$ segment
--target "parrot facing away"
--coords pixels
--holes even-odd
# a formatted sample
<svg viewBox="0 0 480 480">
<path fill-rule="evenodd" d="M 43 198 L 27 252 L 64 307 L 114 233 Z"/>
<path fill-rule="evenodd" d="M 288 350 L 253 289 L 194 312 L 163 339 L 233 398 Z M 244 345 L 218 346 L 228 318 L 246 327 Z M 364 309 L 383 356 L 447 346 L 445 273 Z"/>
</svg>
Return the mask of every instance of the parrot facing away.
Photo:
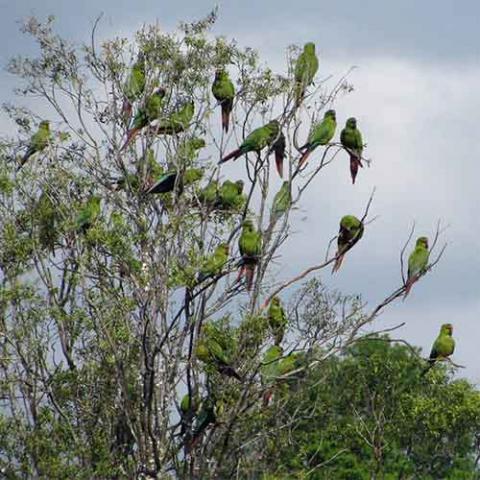
<svg viewBox="0 0 480 480">
<path fill-rule="evenodd" d="M 235 378 L 239 381 L 243 381 L 240 376 L 230 364 L 226 351 L 227 346 L 214 326 L 207 324 L 203 326 L 203 335 L 198 341 L 196 346 L 195 353 L 197 358 L 208 366 L 212 366 L 220 373 L 227 376 Z"/>
<path fill-rule="evenodd" d="M 163 100 L 167 92 L 162 88 L 157 88 L 147 100 L 146 99 L 145 105 L 138 110 L 132 122 L 132 126 L 128 131 L 126 140 L 120 151 L 123 151 L 131 142 L 142 129 L 161 116 Z"/>
<path fill-rule="evenodd" d="M 416 245 L 414 251 L 410 255 L 408 261 L 408 269 L 407 280 L 405 286 L 405 294 L 404 298 L 408 295 L 414 283 L 425 273 L 429 260 L 429 254 L 428 237 L 419 237 L 416 241 Z"/>
<path fill-rule="evenodd" d="M 38 223 L 39 237 L 40 245 L 51 252 L 55 255 L 55 243 L 58 235 L 58 231 L 56 227 L 58 208 L 55 204 L 52 198 L 52 193 L 47 188 L 41 194 L 36 205 L 36 216 Z"/>
<path fill-rule="evenodd" d="M 198 198 L 201 203 L 210 206 L 214 206 L 217 201 L 219 193 L 220 188 L 217 180 L 212 180 L 209 184 L 198 193 Z"/>
<path fill-rule="evenodd" d="M 248 292 L 252 288 L 255 271 L 255 268 L 258 262 L 262 247 L 262 237 L 261 232 L 256 231 L 252 221 L 247 219 L 243 223 L 243 228 L 239 240 L 239 248 L 241 256 L 242 256 L 241 265 L 238 276 L 238 282 L 244 275 L 246 279 L 246 285 Z"/>
<path fill-rule="evenodd" d="M 289 181 L 284 181 L 280 189 L 276 194 L 273 200 L 270 217 L 270 222 L 275 222 L 290 209 L 292 201 L 291 186 Z"/>
<path fill-rule="evenodd" d="M 350 169 L 352 181 L 352 184 L 355 184 L 355 180 L 358 172 L 358 168 L 363 166 L 361 162 L 363 149 L 363 141 L 361 133 L 357 126 L 357 121 L 353 116 L 347 120 L 346 125 L 341 132 L 340 138 L 342 146 L 346 148 L 350 156 Z"/>
<path fill-rule="evenodd" d="M 101 209 L 101 198 L 97 196 L 91 196 L 87 201 L 84 206 L 79 212 L 76 223 L 76 229 L 77 233 L 86 233 L 91 227 L 95 222 L 100 215 Z"/>
<path fill-rule="evenodd" d="M 437 361 L 447 358 L 453 354 L 455 347 L 455 342 L 452 336 L 453 332 L 453 325 L 449 323 L 442 325 L 439 334 L 433 344 L 430 355 L 428 360 L 429 364 L 426 368 L 421 374 L 424 375 L 432 368 Z"/>
<path fill-rule="evenodd" d="M 250 152 L 259 152 L 266 147 L 275 143 L 280 133 L 280 126 L 278 120 L 273 120 L 267 124 L 252 131 L 245 139 L 239 147 L 239 148 L 233 151 L 220 160 L 219 164 L 223 163 L 231 159 L 235 160 L 239 157 Z"/>
<path fill-rule="evenodd" d="M 22 158 L 20 162 L 19 169 L 27 162 L 30 157 L 36 153 L 43 151 L 47 146 L 51 140 L 50 127 L 49 121 L 45 120 L 40 122 L 39 127 L 36 133 L 32 135 L 28 148 L 25 154 Z"/>
<path fill-rule="evenodd" d="M 206 258 L 203 263 L 199 276 L 199 282 L 201 282 L 207 278 L 215 276 L 221 273 L 222 270 L 228 261 L 229 255 L 229 245 L 226 243 L 220 243 L 217 247 L 212 255 Z"/>
<path fill-rule="evenodd" d="M 304 98 L 307 87 L 312 83 L 319 66 L 318 58 L 315 52 L 315 44 L 311 42 L 304 44 L 303 52 L 299 56 L 296 63 L 294 72 L 295 88 L 295 105 L 298 107 Z"/>
<path fill-rule="evenodd" d="M 345 255 L 361 238 L 364 232 L 364 225 L 358 218 L 352 215 L 345 215 L 340 222 L 340 228 L 337 243 L 338 247 L 336 255 L 336 260 L 332 272 L 333 273 L 339 270 Z"/>
<path fill-rule="evenodd" d="M 138 59 L 132 67 L 124 87 L 124 99 L 122 109 L 123 117 L 128 121 L 130 118 L 132 110 L 132 104 L 141 97 L 144 91 L 146 82 L 145 71 L 145 59 L 143 54 L 139 52 Z"/>
<path fill-rule="evenodd" d="M 178 187 L 178 194 L 182 193 L 184 187 L 200 180 L 203 176 L 203 170 L 198 168 L 190 168 L 186 170 L 181 178 L 177 181 L 178 173 L 179 172 L 175 171 L 168 172 L 161 176 L 159 180 L 145 193 L 150 194 L 168 193 L 173 191 L 177 183 Z"/>
<path fill-rule="evenodd" d="M 181 428 L 180 435 L 183 435 L 191 426 L 193 419 L 198 411 L 200 402 L 198 396 L 192 394 L 191 397 L 187 392 L 182 398 L 180 403 L 180 407 L 181 423 L 180 421 Z"/>
<path fill-rule="evenodd" d="M 229 77 L 228 73 L 225 70 L 221 69 L 216 71 L 215 78 L 212 87 L 212 93 L 216 100 L 220 103 L 221 107 L 222 127 L 225 132 L 228 132 L 229 128 L 230 116 L 233 106 L 233 101 L 235 94 L 235 89 L 233 84 Z"/>
<path fill-rule="evenodd" d="M 327 110 L 322 121 L 314 125 L 311 131 L 306 144 L 300 148 L 304 151 L 301 158 L 300 157 L 298 168 L 300 169 L 305 163 L 312 152 L 319 146 L 328 144 L 332 139 L 335 133 L 336 127 L 336 114 L 335 110 Z"/>
<path fill-rule="evenodd" d="M 198 412 L 193 429 L 193 434 L 191 438 L 186 444 L 187 453 L 193 448 L 201 438 L 203 434 L 210 424 L 215 424 L 217 418 L 215 410 L 216 410 L 216 406 L 214 400 L 208 399 L 202 399 L 201 405 Z"/>
<path fill-rule="evenodd" d="M 270 304 L 267 317 L 269 326 L 275 341 L 275 345 L 279 346 L 283 339 L 286 326 L 288 322 L 285 312 L 278 297 L 273 297 Z"/>
</svg>

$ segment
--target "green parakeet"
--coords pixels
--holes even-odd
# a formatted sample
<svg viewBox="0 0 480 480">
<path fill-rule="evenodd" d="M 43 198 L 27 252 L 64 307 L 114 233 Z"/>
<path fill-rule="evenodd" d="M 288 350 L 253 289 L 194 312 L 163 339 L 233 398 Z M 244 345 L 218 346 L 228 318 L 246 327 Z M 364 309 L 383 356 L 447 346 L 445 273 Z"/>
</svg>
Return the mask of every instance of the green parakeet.
<svg viewBox="0 0 480 480">
<path fill-rule="evenodd" d="M 247 290 L 250 291 L 252 287 L 255 272 L 255 268 L 258 263 L 262 248 L 262 236 L 261 232 L 256 231 L 252 221 L 247 219 L 243 223 L 243 228 L 239 240 L 239 249 L 242 257 L 241 264 L 237 280 L 240 281 L 245 275 Z"/>
<path fill-rule="evenodd" d="M 184 173 L 181 179 L 180 178 L 177 182 L 178 172 L 174 171 L 168 172 L 161 176 L 159 180 L 145 193 L 150 194 L 155 194 L 172 192 L 174 190 L 176 183 L 178 186 L 178 194 L 182 193 L 184 187 L 198 181 L 203 177 L 204 171 L 198 168 L 189 168 Z"/>
<path fill-rule="evenodd" d="M 79 233 L 86 233 L 88 230 L 95 222 L 100 215 L 101 211 L 101 198 L 97 196 L 91 196 L 87 201 L 83 207 L 79 212 L 77 217 L 76 226 L 76 231 Z"/>
<path fill-rule="evenodd" d="M 350 156 L 350 169 L 352 181 L 352 184 L 354 184 L 358 172 L 358 168 L 363 166 L 361 162 L 363 149 L 363 141 L 361 133 L 357 127 L 357 121 L 353 116 L 347 120 L 346 125 L 342 131 L 340 137 L 341 143 L 347 150 Z"/>
<path fill-rule="evenodd" d="M 285 312 L 278 297 L 273 297 L 270 303 L 268 314 L 268 324 L 269 326 L 275 341 L 275 345 L 279 346 L 283 339 L 286 326 L 288 322 Z"/>
<path fill-rule="evenodd" d="M 408 271 L 407 280 L 405 286 L 405 297 L 408 295 L 414 283 L 425 273 L 429 260 L 429 254 L 428 237 L 419 237 L 416 241 L 416 245 L 414 251 L 410 255 L 408 261 Z"/>
<path fill-rule="evenodd" d="M 215 276 L 221 273 L 222 270 L 228 261 L 229 255 L 229 245 L 226 243 L 220 243 L 216 248 L 213 254 L 205 259 L 204 259 L 202 267 L 200 271 L 199 278 L 199 282 L 202 282 L 206 278 Z"/>
<path fill-rule="evenodd" d="M 216 204 L 218 197 L 220 188 L 217 180 L 212 180 L 209 184 L 198 193 L 198 198 L 201 203 L 207 205 L 212 206 Z"/>
<path fill-rule="evenodd" d="M 215 367 L 218 372 L 227 376 L 236 378 L 237 380 L 242 381 L 240 376 L 230 364 L 226 351 L 227 346 L 224 342 L 216 328 L 208 323 L 203 326 L 203 330 L 201 338 L 197 342 L 195 353 L 197 358 L 207 365 Z"/>
<path fill-rule="evenodd" d="M 298 168 L 301 168 L 305 163 L 312 152 L 319 146 L 328 144 L 334 136 L 336 128 L 336 115 L 335 110 L 328 110 L 324 115 L 324 117 L 322 121 L 314 125 L 311 131 L 306 144 L 300 148 L 304 151 L 300 159 Z"/>
<path fill-rule="evenodd" d="M 195 106 L 193 100 L 187 100 L 189 101 L 182 102 L 167 118 L 161 119 L 154 129 L 157 134 L 171 135 L 180 133 L 185 131 L 190 125 L 194 116 L 195 110 Z"/>
<path fill-rule="evenodd" d="M 122 108 L 122 113 L 127 122 L 130 118 L 132 110 L 132 104 L 141 97 L 144 91 L 146 82 L 145 71 L 145 60 L 144 55 L 140 52 L 137 60 L 132 67 L 128 77 L 124 86 L 124 100 Z"/>
<path fill-rule="evenodd" d="M 193 419 L 198 411 L 200 406 L 200 400 L 197 395 L 190 396 L 187 392 L 182 398 L 180 403 L 180 407 L 181 423 L 180 421 L 181 428 L 180 435 L 183 435 L 191 426 Z"/>
<path fill-rule="evenodd" d="M 145 105 L 138 110 L 132 122 L 132 126 L 127 133 L 127 137 L 125 142 L 121 149 L 123 151 L 143 128 L 147 127 L 152 122 L 161 116 L 163 100 L 167 92 L 162 88 L 157 88 L 147 100 L 146 99 Z"/>
<path fill-rule="evenodd" d="M 256 129 L 247 136 L 239 148 L 230 153 L 220 160 L 219 164 L 227 161 L 231 159 L 235 160 L 239 157 L 250 152 L 259 152 L 266 147 L 275 143 L 280 133 L 280 126 L 278 120 L 273 120 L 267 124 Z"/>
<path fill-rule="evenodd" d="M 187 444 L 187 452 L 194 448 L 197 443 L 201 438 L 208 426 L 216 422 L 216 407 L 215 402 L 211 399 L 207 398 L 202 400 L 201 405 L 195 420 L 192 437 Z"/>
<path fill-rule="evenodd" d="M 22 158 L 20 162 L 19 169 L 27 162 L 30 157 L 36 153 L 43 151 L 47 146 L 51 139 L 50 126 L 49 121 L 40 121 L 39 127 L 36 133 L 32 135 L 28 148 L 25 154 Z"/>
<path fill-rule="evenodd" d="M 244 205 L 246 200 L 243 194 L 244 182 L 240 180 L 233 182 L 227 179 L 220 188 L 219 193 L 219 204 L 220 208 L 227 210 L 234 209 L 239 209 Z"/>
<path fill-rule="evenodd" d="M 433 366 L 437 361 L 447 358 L 454 353 L 455 346 L 455 342 L 452 336 L 453 332 L 453 325 L 449 323 L 441 325 L 440 332 L 433 345 L 431 351 L 428 362 L 430 363 L 423 372 L 423 374 L 427 373 Z"/>
<path fill-rule="evenodd" d="M 296 106 L 300 105 L 305 95 L 306 88 L 312 83 L 319 66 L 318 59 L 315 52 L 315 44 L 311 42 L 304 44 L 303 52 L 299 56 L 296 63 L 294 72 L 295 88 L 295 100 Z"/>
<path fill-rule="evenodd" d="M 338 247 L 336 255 L 336 260 L 332 272 L 333 273 L 339 270 L 345 255 L 361 238 L 364 232 L 364 225 L 358 218 L 352 215 L 345 215 L 340 222 L 340 228 L 337 243 Z"/>
<path fill-rule="evenodd" d="M 229 77 L 228 72 L 225 70 L 221 69 L 216 71 L 215 78 L 212 87 L 212 93 L 216 100 L 220 103 L 221 107 L 222 127 L 225 132 L 228 132 L 230 115 L 233 107 L 233 102 L 235 94 L 235 89 L 233 84 Z"/>
<path fill-rule="evenodd" d="M 289 181 L 284 181 L 280 189 L 276 194 L 273 200 L 270 217 L 270 222 L 275 222 L 290 209 L 292 200 L 291 190 L 291 186 Z"/>
</svg>

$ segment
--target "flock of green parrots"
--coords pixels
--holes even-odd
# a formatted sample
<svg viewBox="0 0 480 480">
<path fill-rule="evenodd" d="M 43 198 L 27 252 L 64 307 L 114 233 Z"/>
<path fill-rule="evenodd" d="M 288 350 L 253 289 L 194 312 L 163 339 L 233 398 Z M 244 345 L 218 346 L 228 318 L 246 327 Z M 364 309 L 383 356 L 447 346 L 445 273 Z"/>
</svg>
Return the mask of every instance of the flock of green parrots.
<svg viewBox="0 0 480 480">
<path fill-rule="evenodd" d="M 163 116 L 163 100 L 167 92 L 158 85 L 137 110 L 131 121 L 134 104 L 143 97 L 146 84 L 145 59 L 140 53 L 125 83 L 122 117 L 129 126 L 121 151 L 125 150 L 145 128 L 155 134 L 179 134 L 188 128 L 194 116 L 194 101 L 185 101 L 166 117 Z M 288 322 L 286 314 L 278 297 L 273 297 L 270 301 L 267 318 L 274 344 L 266 351 L 261 369 L 262 378 L 267 384 L 297 368 L 299 354 L 284 355 L 281 345 Z M 278 174 L 282 179 L 286 143 L 279 121 L 275 119 L 248 134 L 238 148 L 223 157 L 219 163 L 234 160 L 250 152 L 258 153 L 265 149 L 274 154 Z M 231 366 L 225 343 L 212 324 L 205 323 L 195 349 L 196 358 L 219 373 L 242 381 L 242 376 Z M 241 259 L 238 281 L 244 278 L 247 290 L 252 288 L 256 268 L 262 252 L 262 233 L 256 229 L 253 221 L 247 218 L 243 222 L 238 243 Z M 243 193 L 243 181 L 234 182 L 227 180 L 221 185 L 215 180 L 198 192 L 198 199 L 204 204 L 239 211 L 247 202 Z M 296 61 L 294 73 L 294 104 L 297 109 L 305 97 L 308 86 L 312 84 L 318 68 L 318 60 L 313 43 L 307 43 Z M 195 418 L 193 439 L 197 438 L 206 427 L 215 420 L 215 406 L 210 399 L 199 400 L 188 394 L 181 400 L 182 428 Z M 313 125 L 306 143 L 299 148 L 301 153 L 296 172 L 303 168 L 312 152 L 320 146 L 330 145 L 336 130 L 336 115 L 334 110 L 328 110 L 321 121 Z M 221 107 L 221 123 L 224 133 L 229 131 L 236 90 L 226 69 L 218 69 L 215 75 L 211 91 Z M 338 271 L 347 252 L 362 238 L 364 231 L 363 221 L 352 215 L 345 215 L 341 220 L 332 273 Z M 362 167 L 363 140 L 355 118 L 349 118 L 340 136 L 341 144 L 349 154 L 351 179 L 355 183 L 359 167 Z M 176 187 L 181 194 L 183 187 L 202 179 L 202 169 L 190 168 L 184 171 L 180 179 L 177 171 L 166 172 L 148 189 L 147 193 L 158 194 L 172 192 Z M 404 287 L 406 297 L 415 282 L 427 271 L 429 259 L 429 246 L 427 237 L 419 237 L 408 261 L 408 276 Z M 204 259 L 198 277 L 198 282 L 220 276 L 229 259 L 229 245 L 221 242 L 210 256 Z M 444 324 L 434 343 L 426 372 L 438 360 L 450 356 L 455 350 L 451 324 Z M 41 121 L 37 132 L 32 137 L 26 153 L 20 161 L 20 169 L 32 155 L 45 149 L 51 141 L 49 121 Z M 275 222 L 288 211 L 292 203 L 291 182 L 285 180 L 272 202 L 271 221 Z M 78 215 L 77 232 L 85 232 L 100 214 L 100 197 L 92 196 Z M 193 151 L 205 147 L 204 139 L 192 139 L 188 147 Z M 272 390 L 267 389 L 263 401 L 268 403 Z"/>
</svg>

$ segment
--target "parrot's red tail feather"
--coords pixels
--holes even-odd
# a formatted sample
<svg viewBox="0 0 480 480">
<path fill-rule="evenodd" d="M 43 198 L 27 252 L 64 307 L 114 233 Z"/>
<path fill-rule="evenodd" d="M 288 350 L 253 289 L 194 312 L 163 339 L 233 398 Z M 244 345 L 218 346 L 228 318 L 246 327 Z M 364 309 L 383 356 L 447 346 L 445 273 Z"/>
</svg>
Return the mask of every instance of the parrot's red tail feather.
<svg viewBox="0 0 480 480">
<path fill-rule="evenodd" d="M 303 154 L 299 161 L 298 168 L 300 169 L 306 162 L 311 153 L 311 150 L 309 149 L 307 149 Z"/>
<path fill-rule="evenodd" d="M 415 275 L 408 279 L 405 285 L 405 290 L 404 299 L 407 297 L 410 292 L 411 289 L 418 279 L 419 277 Z"/>
<path fill-rule="evenodd" d="M 273 392 L 270 388 L 269 390 L 265 391 L 262 398 L 263 400 L 263 405 L 264 407 L 268 407 L 270 403 L 273 396 Z"/>
<path fill-rule="evenodd" d="M 253 284 L 254 277 L 255 271 L 255 265 L 251 264 L 245 266 L 246 287 L 248 291 L 251 291 Z"/>
<path fill-rule="evenodd" d="M 236 149 L 226 156 L 221 159 L 219 163 L 220 164 L 228 161 L 231 159 L 236 160 L 242 153 L 240 149 Z"/>
<path fill-rule="evenodd" d="M 358 156 L 351 154 L 350 157 L 350 171 L 352 180 L 352 184 L 355 184 L 355 180 L 358 173 L 359 166 L 363 168 L 363 167 L 360 160 Z"/>
<path fill-rule="evenodd" d="M 276 168 L 280 178 L 283 178 L 283 162 L 284 156 L 281 154 L 277 152 L 276 151 L 275 156 Z"/>
<path fill-rule="evenodd" d="M 338 256 L 335 262 L 332 270 L 332 274 L 336 272 L 340 269 L 341 266 L 345 255 L 343 254 L 339 256 Z"/>
<path fill-rule="evenodd" d="M 138 128 L 132 128 L 132 129 L 128 131 L 126 140 L 120 151 L 121 151 L 125 150 L 138 133 L 141 130 Z"/>
<path fill-rule="evenodd" d="M 232 102 L 230 101 L 223 101 L 221 105 L 222 129 L 227 133 L 229 131 L 230 115 L 232 108 Z"/>
<path fill-rule="evenodd" d="M 131 117 L 132 113 L 132 103 L 126 98 L 125 98 L 122 105 L 122 110 L 121 115 L 122 113 L 122 118 L 124 119 L 125 123 L 128 123 Z"/>
</svg>

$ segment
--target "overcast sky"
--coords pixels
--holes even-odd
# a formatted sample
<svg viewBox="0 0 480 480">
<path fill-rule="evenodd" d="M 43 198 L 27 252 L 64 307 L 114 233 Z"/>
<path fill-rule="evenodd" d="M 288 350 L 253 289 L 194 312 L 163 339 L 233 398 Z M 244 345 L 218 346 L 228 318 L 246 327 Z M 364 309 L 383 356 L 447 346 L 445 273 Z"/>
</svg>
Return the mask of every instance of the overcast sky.
<svg viewBox="0 0 480 480">
<path fill-rule="evenodd" d="M 480 23 L 480 3 L 476 0 L 398 1 L 370 0 L 356 1 L 292 0 L 220 1 L 220 16 L 213 33 L 233 35 L 241 45 L 255 47 L 273 68 L 283 68 L 285 48 L 290 44 L 315 41 L 320 58 L 320 75 L 340 75 L 353 65 L 358 66 L 350 78 L 356 90 L 336 103 L 337 119 L 356 116 L 367 143 L 366 155 L 373 160 L 371 168 L 359 171 L 357 186 L 350 185 L 347 158 L 341 159 L 318 178 L 304 201 L 302 211 L 294 213 L 296 236 L 288 248 L 290 270 L 297 272 L 323 257 L 326 243 L 338 229 L 338 218 L 347 213 L 361 214 L 372 188 L 378 187 L 371 214 L 380 216 L 367 230 L 364 238 L 347 257 L 339 273 L 334 278 L 325 272 L 321 278 L 330 286 L 351 293 L 360 293 L 372 306 L 399 284 L 399 252 L 414 219 L 417 225 L 417 232 L 432 237 L 438 217 L 450 226 L 444 237 L 450 245 L 438 268 L 414 287 L 408 302 L 393 304 L 375 325 L 382 327 L 405 321 L 407 325 L 395 334 L 425 348 L 427 355 L 441 323 L 452 322 L 457 345 L 455 361 L 468 367 L 461 372 L 480 384 L 480 364 L 475 346 L 480 338 L 480 247 L 478 237 L 479 172 L 480 146 L 476 121 L 480 111 L 480 73 L 478 27 Z M 199 19 L 214 6 L 214 2 L 203 0 L 82 0 L 19 0 L 15 2 L 0 0 L 0 61 L 3 67 L 11 55 L 31 53 L 33 44 L 18 32 L 18 20 L 33 14 L 43 18 L 52 12 L 58 19 L 58 31 L 72 39 L 87 40 L 93 21 L 103 11 L 102 35 L 129 35 L 139 26 L 156 20 L 167 29 L 173 29 L 178 21 Z M 4 72 L 0 77 L 0 94 L 3 102 L 10 98 L 13 80 Z"/>
</svg>

